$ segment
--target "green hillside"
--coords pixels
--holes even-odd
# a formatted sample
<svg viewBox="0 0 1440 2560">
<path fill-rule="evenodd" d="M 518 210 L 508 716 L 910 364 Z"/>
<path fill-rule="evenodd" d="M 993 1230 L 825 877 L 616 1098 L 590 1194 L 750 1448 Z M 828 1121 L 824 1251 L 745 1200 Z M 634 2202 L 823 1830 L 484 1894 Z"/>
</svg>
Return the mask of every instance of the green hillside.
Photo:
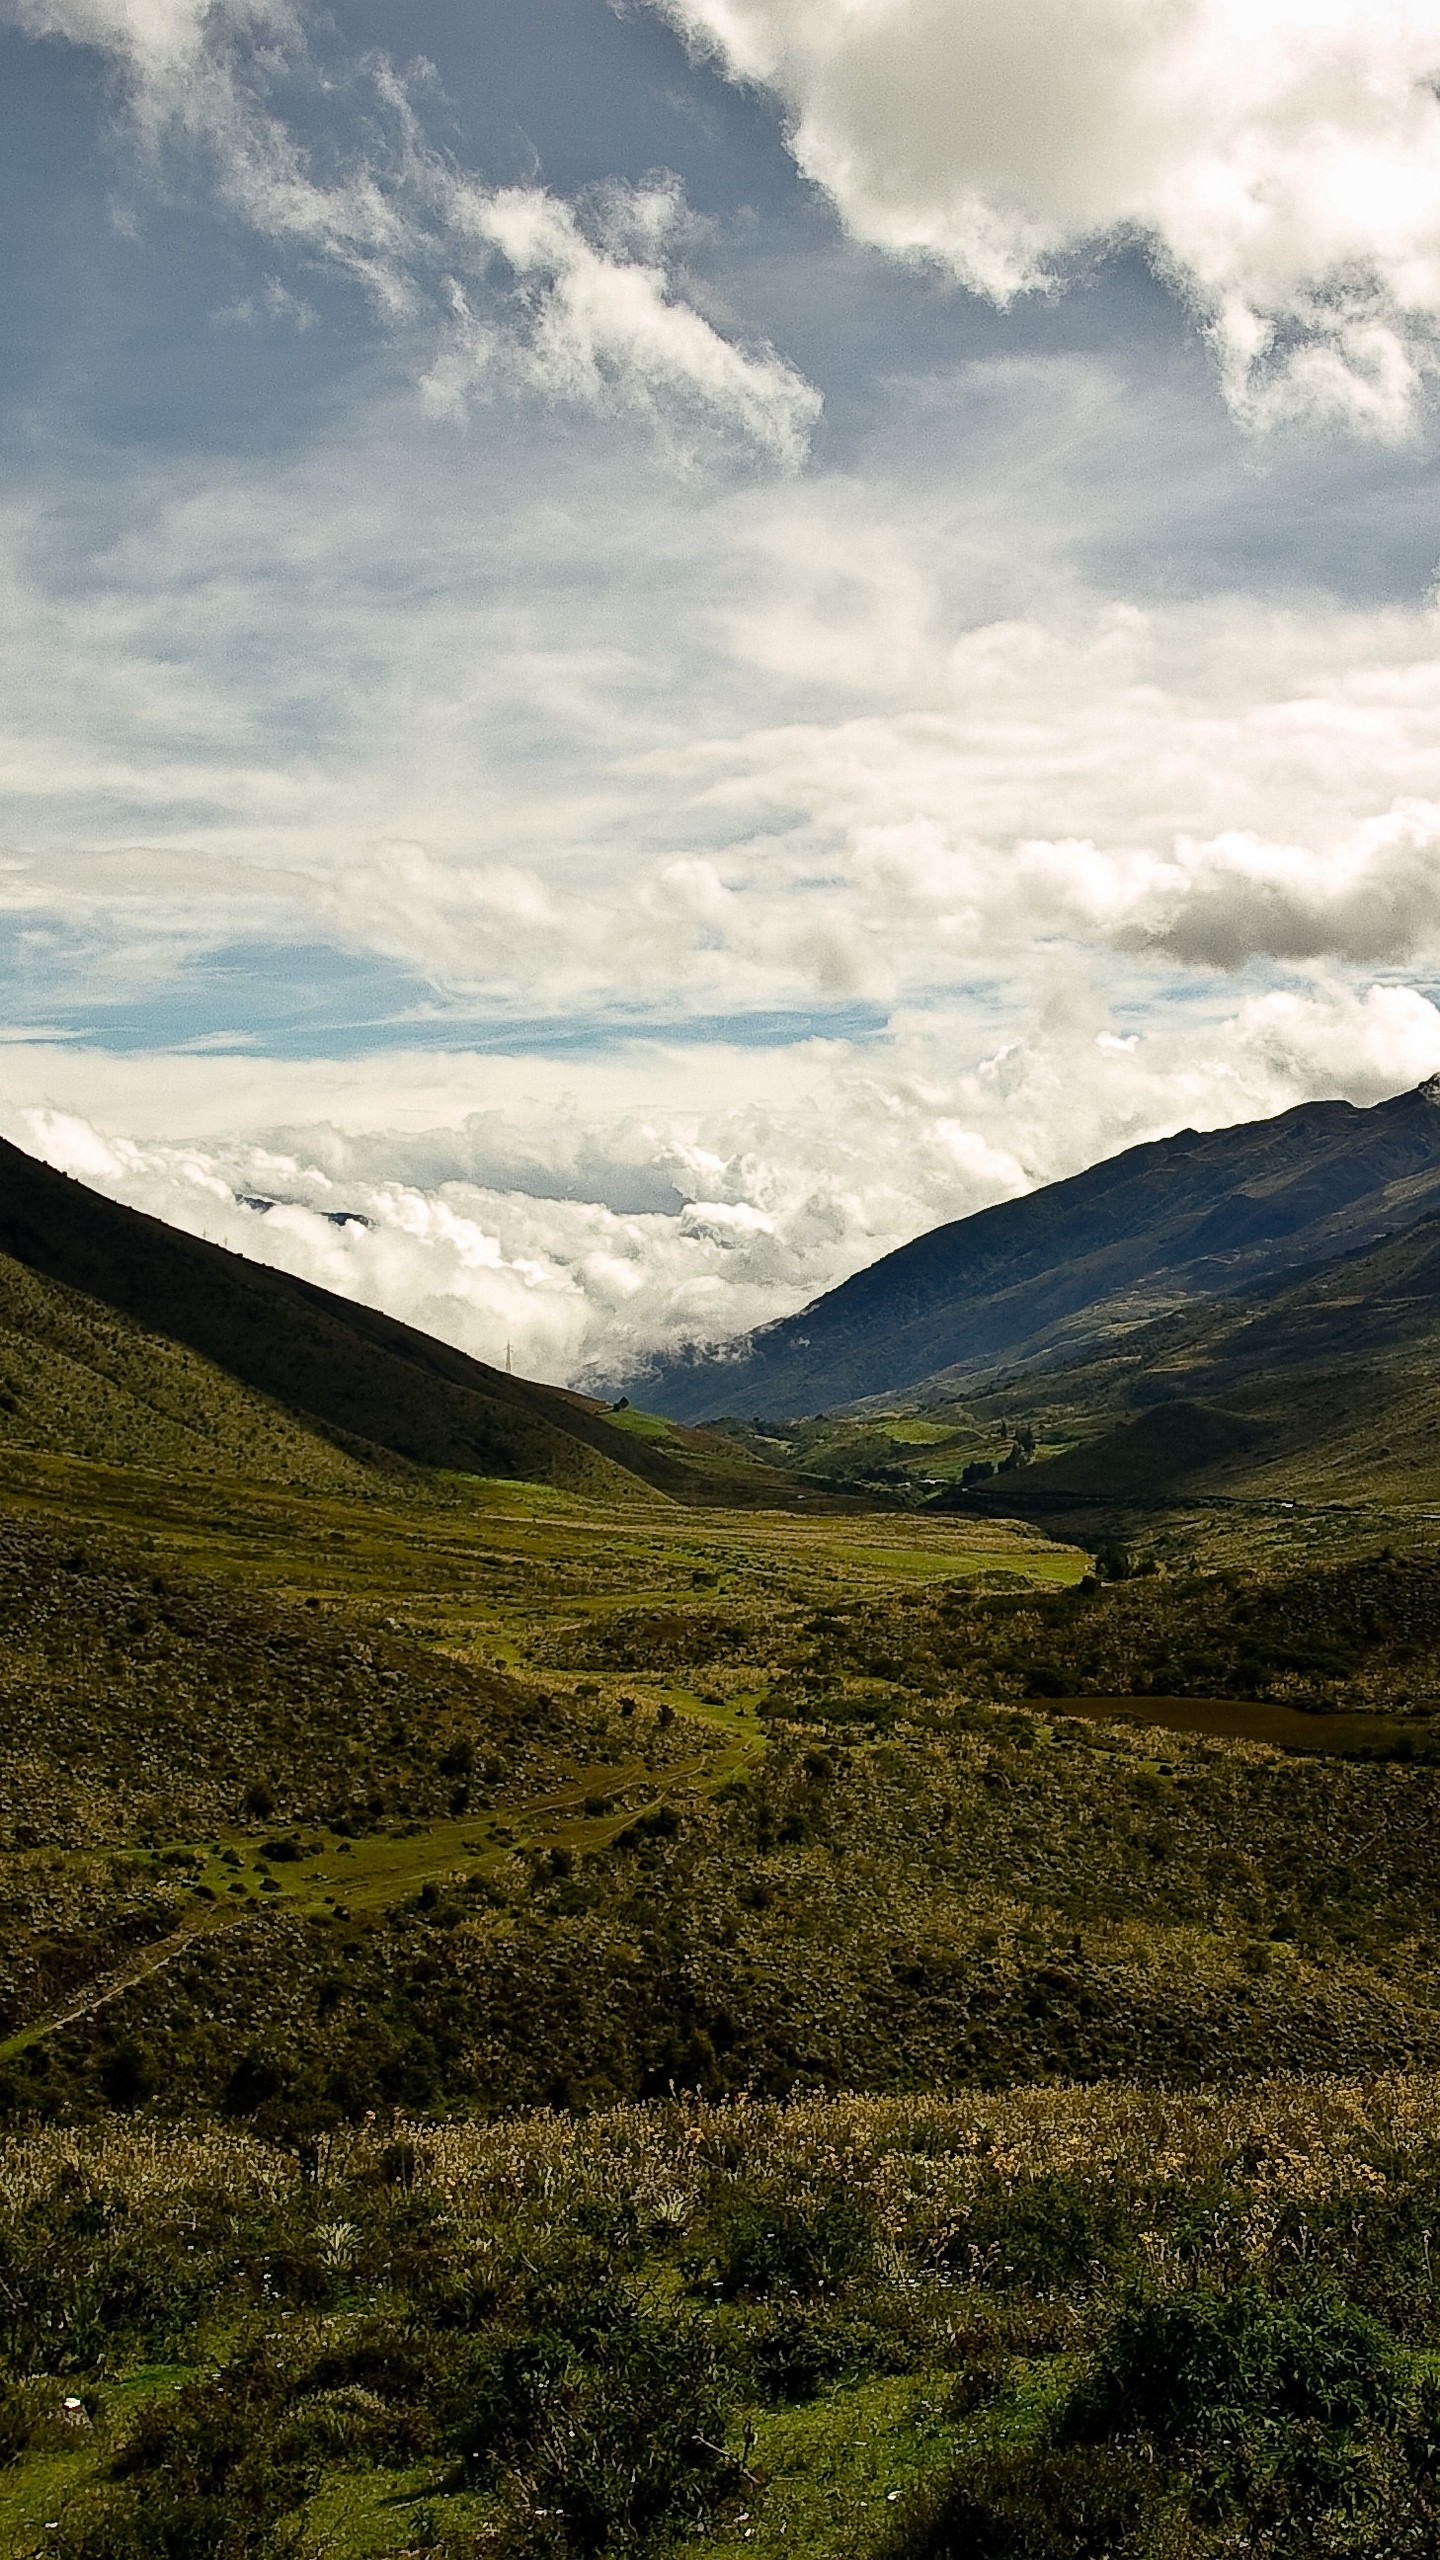
<svg viewBox="0 0 1440 2560">
<path fill-rule="evenodd" d="M 1072 1362 L 976 1379 L 969 1404 L 971 1427 L 990 1415 L 992 1449 L 1001 1412 L 1035 1436 L 1037 1461 L 988 1483 L 945 1491 L 939 1501 L 1034 1515 L 1183 1502 L 1372 1504 L 1420 1517 L 1440 1503 L 1440 1224 L 1431 1221 L 1253 1297 L 1226 1301 L 1115 1332 L 1100 1350 Z"/>
<path fill-rule="evenodd" d="M 403 1468 L 321 1432 L 274 1400 L 245 1387 L 216 1364 L 74 1289 L 41 1277 L 7 1255 L 0 1255 L 0 1446 L 43 1450 L 159 1471 L 232 1476 L 333 1491 L 371 1489 L 379 1472 L 400 1482 Z"/>
<path fill-rule="evenodd" d="M 792 1500 L 790 1483 L 737 1450 L 660 1425 L 656 1435 L 618 1428 L 596 1402 L 502 1373 L 390 1318 L 187 1235 L 95 1193 L 0 1141 L 0 1439 L 134 1466 L 195 1468 L 336 1489 L 436 1473 L 536 1481 L 603 1496 L 734 1502 Z"/>
</svg>

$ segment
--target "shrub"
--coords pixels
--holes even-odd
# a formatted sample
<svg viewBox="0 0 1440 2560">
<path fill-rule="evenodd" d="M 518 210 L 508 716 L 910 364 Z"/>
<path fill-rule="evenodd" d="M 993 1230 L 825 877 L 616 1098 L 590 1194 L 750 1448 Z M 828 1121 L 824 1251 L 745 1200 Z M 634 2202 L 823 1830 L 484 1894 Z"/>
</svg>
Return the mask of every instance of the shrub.
<svg viewBox="0 0 1440 2560">
<path fill-rule="evenodd" d="M 875 2233 L 868 2205 L 853 2189 L 835 2181 L 810 2192 L 737 2185 L 716 2200 L 687 2266 L 691 2281 L 725 2300 L 783 2294 L 805 2297 L 833 2289 L 868 2270 L 874 2259 Z"/>
<path fill-rule="evenodd" d="M 1118 2311 L 1083 2377 L 1028 2439 L 985 2445 L 961 2457 L 944 2492 L 903 2519 L 888 2560 L 1169 2560 L 1172 2556 L 1262 2549 L 1276 2559 L 1421 2560 L 1435 2549 L 1436 2491 L 1440 2483 L 1440 2397 L 1432 2380 L 1419 2377 L 1380 2326 L 1330 2288 L 1283 2296 L 1253 2277 L 1227 2293 L 1204 2288 L 1167 2296 L 1136 2294 Z"/>
<path fill-rule="evenodd" d="M 521 2468 L 524 2499 L 560 2526 L 559 2549 L 580 2556 L 633 2545 L 655 2530 L 701 2521 L 735 2483 L 735 2469 L 723 2450 L 725 2408 L 713 2352 L 699 2328 L 679 2317 L 658 2318 L 636 2311 L 611 2330 L 603 2357 L 590 2364 L 572 2363 L 541 2412 Z"/>
</svg>

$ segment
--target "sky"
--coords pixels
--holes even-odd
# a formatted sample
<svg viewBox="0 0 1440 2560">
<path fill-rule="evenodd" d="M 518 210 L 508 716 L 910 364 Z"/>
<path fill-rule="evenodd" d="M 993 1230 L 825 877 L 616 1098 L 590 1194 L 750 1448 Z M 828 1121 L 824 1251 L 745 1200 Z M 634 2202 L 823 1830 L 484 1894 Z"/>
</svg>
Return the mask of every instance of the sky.
<svg viewBox="0 0 1440 2560">
<path fill-rule="evenodd" d="M 576 0 L 0 0 L 0 1132 L 121 1198 L 544 1378 L 604 1388 L 679 1343 L 717 1341 L 784 1314 L 912 1235 L 1149 1138 L 1337 1095 L 1368 1104 L 1440 1070 L 1440 0 Z"/>
</svg>

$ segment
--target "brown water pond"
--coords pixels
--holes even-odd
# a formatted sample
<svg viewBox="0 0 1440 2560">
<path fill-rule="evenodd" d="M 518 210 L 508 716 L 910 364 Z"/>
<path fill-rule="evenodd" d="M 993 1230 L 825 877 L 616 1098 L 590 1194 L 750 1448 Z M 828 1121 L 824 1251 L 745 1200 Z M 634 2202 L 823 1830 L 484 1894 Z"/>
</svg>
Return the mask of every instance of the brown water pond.
<svg viewBox="0 0 1440 2560">
<path fill-rule="evenodd" d="M 1083 1696 L 1027 1701 L 1039 1715 L 1133 1724 L 1224 1739 L 1245 1740 L 1294 1751 L 1332 1755 L 1407 1756 L 1427 1749 L 1433 1728 L 1429 1717 L 1401 1718 L 1357 1712 L 1312 1712 L 1278 1703 L 1212 1698 L 1111 1696 Z"/>
</svg>

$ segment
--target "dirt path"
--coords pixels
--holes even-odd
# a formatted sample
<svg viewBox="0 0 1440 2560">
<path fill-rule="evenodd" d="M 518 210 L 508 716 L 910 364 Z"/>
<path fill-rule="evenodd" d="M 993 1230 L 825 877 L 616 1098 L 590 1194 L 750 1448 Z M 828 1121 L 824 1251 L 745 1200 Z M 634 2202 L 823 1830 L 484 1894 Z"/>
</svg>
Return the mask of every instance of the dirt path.
<svg viewBox="0 0 1440 2560">
<path fill-rule="evenodd" d="M 162 1940 L 154 1942 L 111 1972 L 92 1979 L 82 1992 L 0 2044 L 0 2060 L 17 2053 L 89 2015 L 152 1974 L 159 1972 L 201 1935 L 235 1915 L 205 1913 Z"/>
</svg>

